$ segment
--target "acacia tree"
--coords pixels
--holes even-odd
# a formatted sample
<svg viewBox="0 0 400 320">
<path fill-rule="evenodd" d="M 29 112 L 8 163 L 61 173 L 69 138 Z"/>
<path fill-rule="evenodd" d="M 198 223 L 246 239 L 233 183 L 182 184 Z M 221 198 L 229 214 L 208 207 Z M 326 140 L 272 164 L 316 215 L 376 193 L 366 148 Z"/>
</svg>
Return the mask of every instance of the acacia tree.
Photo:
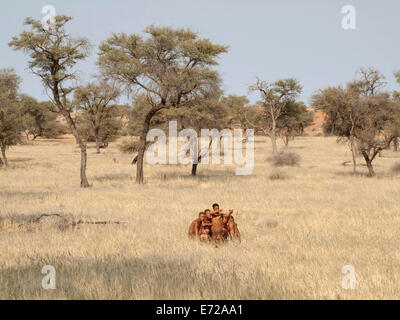
<svg viewBox="0 0 400 320">
<path fill-rule="evenodd" d="M 356 162 L 357 151 L 355 131 L 360 115 L 359 99 L 354 90 L 346 90 L 341 87 L 329 87 L 314 94 L 312 98 L 312 103 L 317 109 L 322 111 L 327 115 L 323 127 L 325 132 L 338 136 L 338 142 L 344 141 L 348 141 L 352 153 L 353 167 L 353 172 L 356 173 L 357 167 L 357 160 Z"/>
<path fill-rule="evenodd" d="M 303 134 L 305 128 L 313 123 L 313 113 L 308 110 L 304 103 L 300 102 L 289 102 L 286 107 L 284 114 L 277 120 L 278 135 L 282 137 L 287 148 L 290 139 Z"/>
<path fill-rule="evenodd" d="M 278 121 L 285 113 L 289 104 L 295 102 L 298 96 L 302 91 L 302 87 L 296 79 L 288 78 L 290 79 L 285 79 L 279 80 L 273 83 L 269 83 L 258 79 L 255 85 L 250 86 L 249 90 L 252 91 L 258 92 L 262 98 L 261 105 L 259 112 L 259 118 L 256 124 L 251 124 L 255 127 L 259 127 L 265 134 L 269 136 L 271 140 L 273 153 L 277 153 L 277 145 L 276 141 L 277 135 L 277 125 Z"/>
<path fill-rule="evenodd" d="M 400 109 L 400 92 L 395 90 L 393 93 L 393 100 L 397 102 L 398 102 L 398 106 Z M 394 147 L 394 151 L 399 151 L 399 138 L 400 137 L 396 137 L 393 142 Z M 400 71 L 398 71 L 394 73 L 394 75 L 398 84 L 400 84 Z M 399 132 L 399 136 L 400 136 L 400 127 L 396 128 Z"/>
<path fill-rule="evenodd" d="M 229 117 L 228 122 L 231 127 L 236 127 L 238 126 L 244 130 L 250 127 L 246 119 L 245 115 L 248 110 L 249 101 L 246 96 L 241 96 L 230 94 L 230 95 L 221 97 L 221 103 L 227 108 L 227 112 L 229 112 Z"/>
<path fill-rule="evenodd" d="M 214 129 L 221 130 L 225 128 L 229 121 L 227 109 L 224 104 L 220 100 L 218 95 L 202 102 L 189 108 L 171 108 L 165 111 L 165 116 L 167 120 L 177 119 L 178 128 L 183 129 L 189 128 L 195 130 L 199 137 L 202 129 Z M 205 154 L 210 150 L 212 142 L 212 138 L 208 144 L 209 145 L 201 145 L 201 143 L 197 143 L 197 151 L 194 152 L 191 173 L 192 176 L 196 176 L 198 166 L 205 157 Z M 218 142 L 219 144 L 223 137 L 220 135 Z"/>
<path fill-rule="evenodd" d="M 352 91 L 361 96 L 373 96 L 377 95 L 380 91 L 386 84 L 385 80 L 385 76 L 378 70 L 374 68 L 361 68 L 355 73 L 359 78 L 353 81 L 348 84 L 348 89 Z"/>
<path fill-rule="evenodd" d="M 93 135 L 95 139 L 97 153 L 100 154 L 100 145 L 106 143 L 115 136 L 118 127 L 114 118 L 116 115 L 115 104 L 111 104 L 120 96 L 120 90 L 114 86 L 103 81 L 98 84 L 90 83 L 83 87 L 80 87 L 75 90 L 74 97 L 74 104 L 77 108 L 81 121 L 87 125 L 85 130 L 87 135 Z"/>
<path fill-rule="evenodd" d="M 81 187 L 85 188 L 89 186 L 86 174 L 87 157 L 86 144 L 81 137 L 78 132 L 75 120 L 71 114 L 73 110 L 72 106 L 68 99 L 69 94 L 74 91 L 73 81 L 77 79 L 76 73 L 73 70 L 74 66 L 89 55 L 89 43 L 87 39 L 83 38 L 73 38 L 65 31 L 65 25 L 73 18 L 62 15 L 55 17 L 55 21 L 48 28 L 44 28 L 41 22 L 30 18 L 25 19 L 25 25 L 30 26 L 32 31 L 24 31 L 18 36 L 13 37 L 9 45 L 15 50 L 19 50 L 29 55 L 30 59 L 29 63 L 29 67 L 32 73 L 36 75 L 41 79 L 46 90 L 50 91 L 51 96 L 55 111 L 61 114 L 65 119 L 81 151 L 81 158 L 80 173 Z"/>
<path fill-rule="evenodd" d="M 394 118 L 388 119 L 383 119 L 384 111 L 389 112 L 393 111 L 393 106 L 388 99 L 388 95 L 380 92 L 385 85 L 385 77 L 377 70 L 373 68 L 360 68 L 356 73 L 358 78 L 348 83 L 346 89 L 339 87 L 331 87 L 320 91 L 313 95 L 312 102 L 318 109 L 323 111 L 327 116 L 324 126 L 324 130 L 339 137 L 338 141 L 348 141 L 351 149 L 353 162 L 353 172 L 356 173 L 357 164 L 356 157 L 358 152 L 362 154 L 366 162 L 371 176 L 375 174 L 372 166 L 372 162 L 376 156 L 375 151 L 381 152 L 386 145 L 386 140 L 391 140 L 395 133 L 391 128 L 393 124 Z M 375 112 L 369 107 L 372 103 L 377 108 Z M 386 127 L 386 131 L 383 131 L 382 122 Z M 381 139 L 386 133 L 386 139 Z"/>
<path fill-rule="evenodd" d="M 357 94 L 350 85 L 347 89 L 337 88 L 329 88 L 321 91 L 313 96 L 313 104 L 328 115 L 324 126 L 339 137 L 339 141 L 345 139 L 349 141 L 353 156 L 353 169 L 355 173 L 356 167 L 355 155 L 357 151 L 362 154 L 366 163 L 370 176 L 375 176 L 373 162 L 376 157 L 382 150 L 386 149 L 397 135 L 397 132 L 393 128 L 398 124 L 396 114 L 394 111 L 396 106 L 387 93 L 364 94 Z"/>
<path fill-rule="evenodd" d="M 224 106 L 228 115 L 227 124 L 232 128 L 241 128 L 246 134 L 245 140 L 248 141 L 247 129 L 257 129 L 249 123 L 251 122 L 255 122 L 254 120 L 256 113 L 255 107 L 249 105 L 249 99 L 245 96 L 240 96 L 232 94 L 231 95 L 225 96 L 221 98 L 221 102 Z"/>
<path fill-rule="evenodd" d="M 8 167 L 8 161 L 6 155 L 6 149 L 10 146 L 14 145 L 20 142 L 21 138 L 22 124 L 22 120 L 19 103 L 17 97 L 17 91 L 19 86 L 20 80 L 13 69 L 0 69 L 0 146 L 2 158 L 0 156 L 0 167 L 4 164 Z"/>
<path fill-rule="evenodd" d="M 149 103 L 145 93 L 140 93 L 133 97 L 132 105 L 129 109 L 128 114 L 128 122 L 126 127 L 128 135 L 135 138 L 123 141 L 120 146 L 120 150 L 125 153 L 136 154 L 132 160 L 132 165 L 137 165 L 138 156 L 137 154 L 140 141 L 137 140 L 136 137 L 140 137 L 143 131 L 144 124 L 147 113 L 151 110 L 152 106 Z M 149 129 L 157 128 L 164 130 L 168 130 L 167 118 L 165 114 L 166 109 L 163 109 L 153 116 L 151 120 L 149 125 Z M 148 142 L 146 144 L 146 149 L 152 143 Z"/>
<path fill-rule="evenodd" d="M 177 121 L 177 130 L 190 129 L 194 129 L 199 136 L 201 129 L 215 129 L 222 130 L 228 123 L 228 112 L 226 107 L 219 99 L 220 94 L 218 92 L 216 97 L 210 98 L 190 107 L 182 108 L 173 107 L 161 110 L 151 119 L 150 128 L 156 128 L 168 130 L 169 121 Z M 143 120 L 148 111 L 152 108 L 148 103 L 144 95 L 137 95 L 134 100 L 129 125 L 131 135 L 140 135 L 143 127 Z M 193 159 L 191 174 L 196 177 L 198 165 L 204 157 L 205 153 L 211 148 L 212 139 L 209 144 L 204 146 L 199 143 L 197 145 L 197 153 L 194 151 L 194 157 L 198 157 Z M 137 151 L 138 143 L 134 141 L 127 141 L 122 146 L 122 151 L 131 153 Z M 135 156 L 132 163 L 137 164 L 137 156 Z"/>
<path fill-rule="evenodd" d="M 386 85 L 385 77 L 378 69 L 372 68 L 360 68 L 356 73 L 357 79 L 347 84 L 347 89 L 353 97 L 352 103 L 357 105 L 360 101 L 360 99 L 354 99 L 354 95 L 358 97 L 375 97 L 381 94 L 383 89 Z M 391 136 L 395 134 L 395 130 L 392 128 L 394 119 L 392 116 L 392 125 L 386 127 L 385 131 L 380 134 L 388 137 L 387 132 L 389 132 Z M 390 111 L 396 111 L 392 107 Z M 384 148 L 390 148 L 390 145 L 389 145 Z M 378 155 L 381 155 L 381 151 L 379 151 Z M 360 108 L 356 106 L 353 107 L 360 109 Z"/>
<path fill-rule="evenodd" d="M 30 96 L 24 94 L 20 95 L 20 99 L 22 110 L 24 117 L 23 125 L 25 133 L 27 140 L 29 140 L 31 135 L 33 141 L 39 137 L 55 137 L 66 132 L 64 126 L 57 122 L 57 118 L 56 114 L 50 111 L 51 109 L 52 103 L 48 101 L 39 102 L 34 98 Z"/>
<path fill-rule="evenodd" d="M 373 96 L 361 98 L 359 117 L 360 121 L 355 131 L 355 135 L 358 142 L 359 149 L 365 160 L 371 177 L 375 175 L 372 163 L 375 158 L 380 152 L 389 147 L 391 143 L 398 135 L 397 130 L 392 130 L 399 125 L 398 119 L 396 115 L 396 111 L 397 107 L 390 98 L 388 94 L 383 93 Z"/>
<path fill-rule="evenodd" d="M 144 155 L 146 148 L 146 137 L 150 127 L 151 120 L 162 110 L 173 107 L 178 108 L 192 106 L 211 95 L 213 91 L 219 90 L 220 78 L 217 71 L 211 69 L 211 66 L 216 65 L 218 56 L 228 50 L 226 46 L 214 44 L 209 40 L 199 38 L 197 34 L 189 30 L 150 26 L 145 30 L 146 38 L 136 34 L 128 35 L 124 33 L 115 34 L 101 44 L 98 63 L 103 75 L 116 80 L 139 93 L 144 93 L 148 103 L 151 106 L 145 115 L 138 148 L 136 182 L 140 184 L 144 183 L 143 168 Z"/>
</svg>

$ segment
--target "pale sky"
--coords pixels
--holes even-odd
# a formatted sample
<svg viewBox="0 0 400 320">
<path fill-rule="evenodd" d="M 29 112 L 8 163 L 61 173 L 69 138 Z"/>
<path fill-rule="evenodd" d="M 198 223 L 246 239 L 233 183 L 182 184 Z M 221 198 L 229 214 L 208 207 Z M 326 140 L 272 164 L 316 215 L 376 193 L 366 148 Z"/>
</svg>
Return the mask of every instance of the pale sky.
<svg viewBox="0 0 400 320">
<path fill-rule="evenodd" d="M 21 91 L 41 100 L 47 99 L 40 80 L 26 70 L 28 58 L 19 52 L 12 51 L 7 45 L 13 35 L 17 35 L 24 29 L 23 20 L 29 16 L 41 20 L 44 16 L 41 11 L 43 5 L 53 5 L 56 9 L 57 14 L 66 14 L 75 18 L 70 22 L 69 30 L 73 36 L 86 36 L 94 46 L 91 57 L 77 66 L 82 72 L 82 82 L 87 81 L 97 70 L 95 65 L 97 46 L 113 32 L 140 33 L 147 25 L 182 27 L 189 28 L 217 43 L 229 45 L 231 50 L 222 56 L 218 68 L 224 80 L 224 87 L 226 94 L 248 95 L 248 86 L 255 82 L 256 77 L 269 81 L 290 77 L 297 78 L 305 88 L 301 99 L 308 104 L 312 93 L 323 87 L 344 84 L 354 78 L 356 70 L 361 67 L 376 67 L 387 76 L 388 89 L 400 88 L 395 82 L 393 72 L 400 69 L 400 0 L 324 0 L 196 0 L 67 0 L 48 0 L 44 1 L 28 0 L 2 1 L 0 25 L 0 68 L 13 67 L 22 78 Z M 341 24 L 342 16 L 341 10 L 344 5 L 353 5 L 356 9 L 356 30 L 344 30 Z M 258 96 L 250 95 L 250 101 L 256 101 Z"/>
</svg>

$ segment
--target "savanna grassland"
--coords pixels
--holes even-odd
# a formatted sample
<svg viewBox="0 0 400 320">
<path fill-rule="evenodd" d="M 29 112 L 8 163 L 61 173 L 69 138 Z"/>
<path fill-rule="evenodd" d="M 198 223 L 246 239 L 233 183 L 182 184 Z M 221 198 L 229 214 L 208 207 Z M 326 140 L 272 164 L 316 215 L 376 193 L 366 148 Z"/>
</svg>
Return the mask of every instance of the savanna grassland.
<svg viewBox="0 0 400 320">
<path fill-rule="evenodd" d="M 388 150 L 375 160 L 376 177 L 368 179 L 364 165 L 359 167 L 359 175 L 353 176 L 351 166 L 342 166 L 343 162 L 352 160 L 347 146 L 336 143 L 335 138 L 315 137 L 301 137 L 291 142 L 290 149 L 301 156 L 300 166 L 279 169 L 286 179 L 271 180 L 269 176 L 276 170 L 266 160 L 271 150 L 269 139 L 258 137 L 255 144 L 255 170 L 252 176 L 235 176 L 233 165 L 199 165 L 199 177 L 190 177 L 190 166 L 145 166 L 146 185 L 136 185 L 134 181 L 135 169 L 131 164 L 131 155 L 121 154 L 116 143 L 96 155 L 94 148 L 88 149 L 88 178 L 93 188 L 79 189 L 79 150 L 74 143 L 61 140 L 41 141 L 11 148 L 8 153 L 10 168 L 0 170 L 0 299 L 239 299 L 345 299 L 400 298 L 400 224 L 399 201 L 400 177 L 390 170 L 400 155 Z M 231 243 L 219 248 L 188 241 L 186 229 L 199 212 L 215 202 L 219 202 L 223 209 L 234 208 L 240 212 L 234 215 L 242 234 L 242 243 Z M 44 290 L 41 285 L 43 265 L 54 265 L 57 273 L 56 290 Z M 342 268 L 351 264 L 356 270 L 356 290 L 342 290 Z M 79 221 L 120 221 L 120 224 L 82 224 L 72 227 L 64 222 Z M 66 219 L 55 216 L 45 217 L 33 223 L 41 214 L 58 214 Z"/>
</svg>

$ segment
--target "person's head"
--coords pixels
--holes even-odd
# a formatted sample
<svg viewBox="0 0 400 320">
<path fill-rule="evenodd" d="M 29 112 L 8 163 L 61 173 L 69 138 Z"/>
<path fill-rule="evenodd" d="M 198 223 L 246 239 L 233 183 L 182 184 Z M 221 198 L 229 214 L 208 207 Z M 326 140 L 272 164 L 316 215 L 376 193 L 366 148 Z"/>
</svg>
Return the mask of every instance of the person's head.
<svg viewBox="0 0 400 320">
<path fill-rule="evenodd" d="M 206 216 L 209 220 L 211 217 L 211 210 L 209 209 L 205 209 L 204 213 L 205 213 Z"/>
<path fill-rule="evenodd" d="M 219 213 L 220 207 L 219 209 L 219 204 L 215 203 L 212 205 L 212 207 L 214 211 L 215 212 Z"/>
<path fill-rule="evenodd" d="M 205 216 L 205 213 L 203 212 L 199 212 L 199 216 L 198 214 L 199 219 L 203 220 Z"/>
</svg>

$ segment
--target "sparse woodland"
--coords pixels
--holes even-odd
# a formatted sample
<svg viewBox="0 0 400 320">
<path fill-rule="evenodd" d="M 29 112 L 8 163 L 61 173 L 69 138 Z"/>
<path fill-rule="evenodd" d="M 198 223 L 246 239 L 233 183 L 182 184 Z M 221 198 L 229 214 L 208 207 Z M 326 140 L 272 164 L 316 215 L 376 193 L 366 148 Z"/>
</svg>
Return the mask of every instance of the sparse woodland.
<svg viewBox="0 0 400 320">
<path fill-rule="evenodd" d="M 359 68 L 345 86 L 322 88 L 313 94 L 310 107 L 298 98 L 304 88 L 296 78 L 278 79 L 272 82 L 256 78 L 247 91 L 260 100 L 252 104 L 247 96 L 224 93 L 223 78 L 215 67 L 229 52 L 229 44 L 217 44 L 188 29 L 149 26 L 140 34 L 108 34 L 97 49 L 85 38 L 76 38 L 67 31 L 72 17 L 58 15 L 52 28 L 44 29 L 40 21 L 27 17 L 24 31 L 10 39 L 9 47 L 26 55 L 26 67 L 41 81 L 49 99 L 42 102 L 20 91 L 21 79 L 11 67 L 0 70 L 0 242 L 7 245 L 0 247 L 0 299 L 30 298 L 193 299 L 322 299 L 400 298 L 399 236 L 398 191 L 400 184 L 400 73 L 393 70 L 399 85 L 399 91 L 388 91 L 385 75 L 373 68 Z M 236 176 L 233 164 L 202 164 L 204 149 L 198 149 L 197 158 L 187 165 L 151 165 L 146 163 L 145 154 L 150 145 L 146 138 L 152 128 L 167 130 L 169 121 L 177 121 L 178 130 L 191 129 L 198 133 L 203 129 L 255 129 L 254 173 L 248 176 Z M 239 210 L 235 218 L 240 223 L 242 243 L 229 243 L 220 249 L 186 241 L 186 227 L 195 213 L 216 201 Z M 41 264 L 55 264 L 59 276 L 55 292 L 44 291 L 32 284 L 23 288 L 17 283 L 39 283 Z M 359 286 L 356 291 L 342 291 L 338 281 L 341 267 L 350 263 L 357 265 Z M 96 76 L 87 83 L 81 82 L 77 65 L 91 55 L 97 55 Z M 323 135 L 307 135 L 305 129 L 314 123 L 313 110 L 324 114 Z M 128 96 L 128 104 L 121 100 Z"/>
<path fill-rule="evenodd" d="M 260 102 L 251 106 L 246 96 L 224 95 L 221 87 L 222 79 L 214 67 L 230 47 L 214 43 L 189 30 L 150 26 L 144 32 L 144 36 L 136 34 L 115 34 L 102 42 L 98 49 L 98 78 L 85 85 L 76 86 L 76 63 L 90 55 L 90 43 L 88 39 L 74 38 L 68 34 L 66 27 L 71 18 L 57 15 L 54 28 L 45 29 L 39 21 L 27 17 L 26 24 L 32 29 L 12 38 L 9 44 L 13 49 L 22 51 L 29 56 L 29 69 L 42 80 L 44 87 L 50 94 L 51 101 L 38 102 L 33 98 L 18 92 L 18 77 L 11 68 L 2 70 L 2 106 L 9 119 L 2 115 L 4 137 L 1 148 L 3 156 L 1 163 L 7 164 L 6 148 L 21 141 L 20 135 L 24 132 L 26 140 L 34 140 L 38 137 L 55 137 L 63 133 L 72 133 L 81 151 L 80 179 L 82 187 L 90 187 L 86 174 L 88 142 L 95 142 L 96 153 L 123 134 L 138 137 L 135 141 L 125 141 L 132 146 L 121 149 L 135 154 L 132 163 L 136 165 L 136 183 L 144 183 L 144 155 L 149 145 L 145 140 L 151 128 L 166 128 L 168 121 L 177 120 L 180 129 L 190 128 L 199 132 L 203 128 L 254 129 L 257 133 L 270 137 L 273 153 L 278 152 L 277 139 L 282 138 L 286 148 L 295 136 L 302 136 L 305 128 L 313 124 L 313 116 L 303 102 L 297 100 L 303 86 L 295 79 L 282 79 L 271 83 L 258 79 L 255 84 L 249 87 L 249 92 L 259 94 Z M 370 176 L 375 176 L 373 162 L 382 151 L 391 147 L 397 150 L 400 133 L 400 103 L 398 91 L 385 92 L 385 77 L 378 70 L 362 68 L 357 72 L 358 79 L 348 83 L 347 87 L 325 88 L 315 93 L 311 104 L 326 115 L 324 133 L 337 136 L 339 142 L 348 142 L 352 152 L 353 172 L 357 172 L 357 155 L 363 155 Z M 118 100 L 124 91 L 133 92 L 132 105 L 125 108 L 118 106 Z M 202 156 L 199 149 L 198 159 L 193 162 L 191 173 L 195 177 Z M 56 121 L 57 116 L 63 116 L 64 125 Z M 11 132 L 7 125 L 10 121 L 14 124 Z M 400 80 L 399 73 L 394 74 Z"/>
</svg>

